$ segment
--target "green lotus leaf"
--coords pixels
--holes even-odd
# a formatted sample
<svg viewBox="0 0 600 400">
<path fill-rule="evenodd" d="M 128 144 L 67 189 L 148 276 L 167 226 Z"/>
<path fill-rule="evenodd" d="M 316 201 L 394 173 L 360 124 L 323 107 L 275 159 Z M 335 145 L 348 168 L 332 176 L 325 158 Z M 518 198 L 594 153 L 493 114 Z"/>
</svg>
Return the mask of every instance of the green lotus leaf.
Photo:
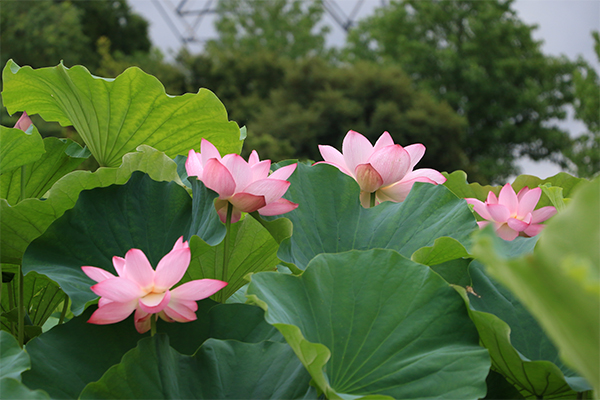
<svg viewBox="0 0 600 400">
<path fill-rule="evenodd" d="M 522 394 L 499 373 L 491 370 L 486 380 L 487 389 L 487 393 L 484 400 L 516 399 L 522 399 L 524 398 Z"/>
<path fill-rule="evenodd" d="M 442 237 L 435 240 L 433 246 L 426 246 L 414 252 L 410 258 L 414 261 L 426 265 L 432 266 L 456 259 L 470 257 L 470 255 L 462 244 L 453 238 L 447 237 Z"/>
<path fill-rule="evenodd" d="M 588 181 L 582 178 L 578 178 L 564 172 L 561 172 L 553 176 L 543 179 L 529 175 L 521 175 L 516 178 L 512 185 L 516 192 L 520 190 L 524 187 L 532 188 L 544 185 L 548 185 L 552 187 L 562 188 L 562 196 L 565 198 L 571 198 L 575 192 L 583 183 L 583 185 Z M 546 195 L 542 195 L 536 208 L 540 208 L 546 206 L 553 205 L 551 199 Z"/>
<path fill-rule="evenodd" d="M 40 390 L 33 391 L 29 389 L 19 381 L 15 379 L 11 378 L 2 378 L 0 381 L 0 398 L 5 399 L 18 400 L 16 399 L 31 400 L 49 400 L 50 398 L 47 393 Z"/>
<path fill-rule="evenodd" d="M 28 340 L 41 333 L 41 328 L 54 311 L 66 300 L 65 295 L 57 284 L 46 277 L 33 272 L 31 272 L 24 277 L 24 290 L 23 295 L 27 321 L 32 327 L 39 327 L 35 335 L 26 335 Z M 9 300 L 9 290 L 3 290 L 1 306 L 2 310 L 1 326 L 2 330 L 10 331 L 10 321 L 11 323 L 10 304 L 14 305 L 18 304 L 18 285 L 17 278 L 4 285 L 12 285 L 11 293 L 13 298 Z M 17 318 L 13 322 L 18 322 Z"/>
<path fill-rule="evenodd" d="M 52 137 L 48 137 L 43 140 L 45 151 L 41 158 L 30 164 L 25 167 L 25 192 L 23 197 L 21 193 L 21 182 L 22 174 L 21 169 L 16 169 L 8 173 L 0 175 L 0 197 L 7 200 L 10 205 L 14 205 L 23 198 L 40 198 L 50 189 L 55 182 L 68 173 L 75 169 L 89 156 L 89 152 L 78 144 L 69 139 L 60 139 Z M 78 157 L 70 156 L 71 153 Z"/>
<path fill-rule="evenodd" d="M 472 285 L 471 280 L 469 275 L 468 268 L 472 258 L 463 245 L 455 239 L 448 237 L 442 237 L 435 240 L 433 246 L 426 246 L 414 252 L 411 257 L 411 260 L 429 266 L 449 283 L 465 287 Z"/>
<path fill-rule="evenodd" d="M 516 257 L 504 252 L 497 238 L 490 231 L 484 231 L 478 236 L 477 246 L 473 251 L 488 267 L 489 273 L 511 290 L 514 296 L 523 302 L 558 348 L 562 359 L 572 368 L 580 372 L 596 390 L 600 390 L 600 345 L 598 341 L 600 334 L 600 255 L 598 251 L 600 211 L 600 178 L 591 183 L 580 187 L 567 207 L 562 213 L 552 218 L 540 235 L 538 246 L 532 256 Z M 578 391 L 581 387 L 570 385 Z"/>
<path fill-rule="evenodd" d="M 23 274 L 33 271 L 46 276 L 60 285 L 62 289 L 71 299 L 71 311 L 78 316 L 90 302 L 94 301 L 98 296 L 89 289 L 95 282 L 81 271 L 81 266 L 93 266 L 102 268 L 116 275 L 112 261 L 113 256 L 123 257 L 128 250 L 135 248 L 141 249 L 146 255 L 152 265 L 156 267 L 161 258 L 169 252 L 179 237 L 186 235 L 190 225 L 191 200 L 186 190 L 174 182 L 154 182 L 148 175 L 138 171 L 133 173 L 126 185 L 113 185 L 106 188 L 98 188 L 81 192 L 74 208 L 68 211 L 51 225 L 43 235 L 30 244 L 23 258 Z"/>
<path fill-rule="evenodd" d="M 16 338 L 6 331 L 0 331 L 0 379 L 5 378 L 11 378 L 20 381 L 21 379 L 21 373 L 29 369 L 30 369 L 30 359 L 26 352 L 20 347 Z"/>
<path fill-rule="evenodd" d="M 101 166 L 118 167 L 124 155 L 135 150 L 140 145 L 145 144 L 164 152 L 172 158 L 180 154 L 187 154 L 190 149 L 199 148 L 201 139 L 206 138 L 224 153 L 238 153 L 241 149 L 240 131 L 236 123 L 228 120 L 224 106 L 214 94 L 206 89 L 200 89 L 196 95 L 190 93 L 180 96 L 169 96 L 160 82 L 154 77 L 145 73 L 136 67 L 129 68 L 114 80 L 92 76 L 84 66 L 65 67 L 62 63 L 55 67 L 35 69 L 27 66 L 21 68 L 10 59 L 3 70 L 3 102 L 10 114 L 19 111 L 27 111 L 30 115 L 39 114 L 45 121 L 57 121 L 63 126 L 74 126 L 95 158 Z"/>
<path fill-rule="evenodd" d="M 574 387 L 578 392 L 590 389 L 583 379 L 561 362 L 556 348 L 536 321 L 528 311 L 509 291 L 487 275 L 479 262 L 474 260 L 469 269 L 472 291 L 469 295 L 461 288 L 461 294 L 469 300 L 471 317 L 479 331 L 482 344 L 489 350 L 494 369 L 503 374 L 509 382 L 518 388 L 525 397 L 537 396 L 542 397 L 575 397 Z"/>
<path fill-rule="evenodd" d="M 302 399 L 309 390 L 310 377 L 287 344 L 274 342 L 248 343 L 210 339 L 205 342 L 193 356 L 182 355 L 169 346 L 169 337 L 160 334 L 150 338 L 141 340 L 136 348 L 128 352 L 119 364 L 111 367 L 98 382 L 90 383 L 81 394 L 82 399 L 258 399 Z"/>
<path fill-rule="evenodd" d="M 419 248 L 433 245 L 436 239 L 445 236 L 455 239 L 464 245 L 469 243 L 468 235 L 477 227 L 476 222 L 465 201 L 456 197 L 445 186 L 420 183 L 416 183 L 404 203 L 385 202 L 371 209 L 365 209 L 360 204 L 358 183 L 331 165 L 319 164 L 311 167 L 300 163 L 296 171 L 288 180 L 292 183 L 284 197 L 299 205 L 297 209 L 284 215 L 293 223 L 293 235 L 288 239 L 281 241 L 278 257 L 283 261 L 295 264 L 299 269 L 304 269 L 310 260 L 319 254 L 343 252 L 354 249 L 363 250 L 374 248 L 386 248 L 395 250 L 408 258 Z"/>
<path fill-rule="evenodd" d="M 33 124 L 25 132 L 19 129 L 0 126 L 0 143 L 3 143 L 0 147 L 0 174 L 4 174 L 14 170 L 24 165 L 29 164 L 39 159 L 45 152 L 43 142 L 41 136 Z"/>
<path fill-rule="evenodd" d="M 214 246 L 222 242 L 226 234 L 226 230 L 225 225 L 221 222 L 214 205 L 214 200 L 218 197 L 217 193 L 207 188 L 203 182 L 194 177 L 189 180 L 192 188 L 193 197 L 190 232 L 190 236 L 193 234 L 198 236 L 208 244 Z"/>
<path fill-rule="evenodd" d="M 476 198 L 484 201 L 487 197 L 489 192 L 493 191 L 497 196 L 501 188 L 500 186 L 495 186 L 487 185 L 483 186 L 476 182 L 469 184 L 467 180 L 467 174 L 460 169 L 449 174 L 446 172 L 442 173 L 447 179 L 444 185 L 451 190 L 454 194 L 460 198 Z"/>
<path fill-rule="evenodd" d="M 263 226 L 271 235 L 275 241 L 279 244 L 284 240 L 292 236 L 293 230 L 293 226 L 290 220 L 286 218 L 280 218 L 273 220 L 267 220 L 263 219 L 257 211 L 250 214 L 253 218 Z"/>
<path fill-rule="evenodd" d="M 279 329 L 311 375 L 316 386 L 330 399 L 386 398 L 409 399 L 477 399 L 486 395 L 485 381 L 491 363 L 487 351 L 478 345 L 479 338 L 461 299 L 448 284 L 428 267 L 408 260 L 393 250 L 375 249 L 366 251 L 352 251 L 336 254 L 325 254 L 314 257 L 301 276 L 269 272 L 253 274 L 247 293 L 248 297 L 264 309 L 266 321 Z"/>
<path fill-rule="evenodd" d="M 81 315 L 62 325 L 57 326 L 28 343 L 27 349 L 32 361 L 33 368 L 23 375 L 23 382 L 29 387 L 46 391 L 54 398 L 76 398 L 88 383 L 99 380 L 110 367 L 119 363 L 125 353 L 136 347 L 139 340 L 150 336 L 150 332 L 140 335 L 135 329 L 132 316 L 117 324 L 105 325 L 95 325 L 86 323 L 94 310 L 90 308 Z M 197 320 L 186 323 L 167 323 L 159 319 L 157 326 L 158 333 L 165 333 L 170 337 L 173 348 L 179 353 L 192 355 L 205 340 L 212 337 L 224 340 L 231 339 L 248 343 L 256 343 L 266 340 L 282 341 L 280 334 L 264 321 L 264 312 L 258 307 L 243 304 L 229 305 L 218 305 L 209 299 L 198 302 Z"/>
<path fill-rule="evenodd" d="M 211 246 L 197 236 L 192 236 L 190 243 L 193 257 L 186 273 L 183 278 L 182 282 L 208 278 L 222 280 L 228 282 L 227 286 L 212 296 L 222 303 L 248 282 L 243 278 L 250 273 L 270 270 L 274 270 L 279 262 L 277 255 L 278 245 L 267 230 L 253 218 L 247 217 L 232 225 L 229 238 L 228 254 L 229 262 L 227 276 L 223 276 L 224 241 L 215 246 Z"/>
<path fill-rule="evenodd" d="M 0 199 L 0 227 L 2 234 L 0 238 L 0 250 L 2 263 L 20 264 L 24 252 L 27 247 L 34 239 L 38 237 L 58 218 L 67 210 L 73 207 L 81 191 L 116 184 L 124 184 L 129 178 L 133 171 L 140 170 L 146 172 L 155 180 L 179 181 L 175 163 L 161 152 L 146 146 L 140 146 L 137 152 L 124 155 L 122 165 L 118 168 L 99 168 L 96 172 L 82 171 L 74 171 L 66 175 L 54 184 L 44 200 L 32 198 L 24 200 L 12 207 L 5 199 Z"/>
</svg>

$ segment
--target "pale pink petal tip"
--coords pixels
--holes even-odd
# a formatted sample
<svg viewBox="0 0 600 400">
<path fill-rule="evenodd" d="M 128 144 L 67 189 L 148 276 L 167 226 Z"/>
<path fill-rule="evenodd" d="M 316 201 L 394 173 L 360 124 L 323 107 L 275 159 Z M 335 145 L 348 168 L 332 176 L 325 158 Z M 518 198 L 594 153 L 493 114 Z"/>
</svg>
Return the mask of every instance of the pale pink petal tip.
<svg viewBox="0 0 600 400">
<path fill-rule="evenodd" d="M 86 275 L 93 280 L 97 282 L 100 282 L 106 279 L 113 278 L 115 278 L 115 276 L 109 272 L 103 269 L 95 267 L 87 266 L 80 267 Z"/>
</svg>

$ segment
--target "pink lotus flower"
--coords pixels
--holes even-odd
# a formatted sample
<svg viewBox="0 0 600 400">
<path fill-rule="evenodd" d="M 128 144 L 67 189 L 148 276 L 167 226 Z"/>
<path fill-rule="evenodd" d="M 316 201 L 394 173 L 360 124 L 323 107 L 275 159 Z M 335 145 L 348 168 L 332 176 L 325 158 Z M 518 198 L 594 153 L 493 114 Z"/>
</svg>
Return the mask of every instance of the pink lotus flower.
<svg viewBox="0 0 600 400">
<path fill-rule="evenodd" d="M 331 146 L 325 145 L 319 145 L 319 150 L 324 160 L 322 163 L 333 165 L 357 181 L 361 189 L 360 197 L 361 203 L 364 207 L 369 207 L 371 193 L 376 192 L 376 204 L 384 201 L 403 202 L 407 196 L 415 182 L 426 182 L 434 184 L 442 184 L 447 180 L 441 173 L 432 169 L 413 169 L 423 156 L 425 151 L 425 146 L 421 144 L 415 144 L 405 147 L 394 143 L 389 133 L 384 132 L 373 146 L 366 137 L 357 132 L 350 130 L 344 138 L 342 146 L 343 154 Z"/>
<path fill-rule="evenodd" d="M 14 128 L 19 129 L 25 132 L 32 125 L 32 121 L 31 120 L 26 112 L 23 112 L 21 116 L 15 125 Z"/>
<path fill-rule="evenodd" d="M 204 279 L 191 281 L 171 290 L 171 287 L 181 280 L 189 265 L 191 256 L 188 242 L 184 242 L 181 236 L 170 252 L 162 258 L 154 270 L 143 252 L 138 249 L 132 249 L 127 252 L 124 258 L 113 256 L 113 264 L 118 274 L 117 277 L 104 269 L 88 266 L 82 267 L 83 272 L 98 283 L 92 286 L 91 290 L 100 297 L 98 307 L 87 322 L 101 325 L 119 322 L 127 318 L 135 309 L 135 327 L 139 333 L 146 333 L 151 327 L 150 317 L 156 314 L 166 321 L 188 322 L 197 319 L 195 312 L 198 308 L 196 301 L 210 296 L 226 286 L 227 282 L 211 279 Z"/>
<path fill-rule="evenodd" d="M 552 206 L 546 206 L 534 211 L 542 192 L 541 188 L 530 189 L 524 186 L 517 195 L 511 185 L 507 183 L 501 190 L 498 198 L 494 193 L 490 191 L 485 203 L 475 198 L 467 198 L 466 201 L 474 206 L 474 210 L 487 221 L 479 221 L 478 223 L 481 229 L 488 224 L 493 222 L 497 234 L 503 239 L 509 241 L 513 241 L 518 235 L 529 237 L 537 235 L 545 227 L 541 223 L 556 214 L 556 209 Z"/>
<path fill-rule="evenodd" d="M 297 164 L 292 164 L 281 168 L 269 175 L 271 160 L 260 161 L 257 151 L 252 151 L 248 163 L 238 154 L 227 154 L 222 159 L 215 146 L 206 140 L 202 138 L 200 154 L 190 150 L 186 164 L 186 170 L 189 176 L 195 176 L 204 183 L 206 187 L 218 193 L 219 197 L 215 202 L 215 206 L 222 222 L 226 223 L 227 207 L 230 203 L 233 207 L 231 223 L 239 221 L 242 212 L 252 212 L 257 211 L 262 215 L 270 216 L 286 213 L 295 209 L 298 205 L 282 198 L 290 184 L 286 179 L 294 172 Z"/>
</svg>

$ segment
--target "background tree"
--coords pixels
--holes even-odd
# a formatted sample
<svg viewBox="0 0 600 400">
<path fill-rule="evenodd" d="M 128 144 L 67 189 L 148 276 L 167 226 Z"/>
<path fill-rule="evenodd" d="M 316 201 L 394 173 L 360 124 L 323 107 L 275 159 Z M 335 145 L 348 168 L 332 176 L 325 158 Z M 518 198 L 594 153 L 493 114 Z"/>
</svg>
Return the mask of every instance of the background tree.
<svg viewBox="0 0 600 400">
<path fill-rule="evenodd" d="M 91 44 L 90 49 L 95 59 L 94 66 L 99 65 L 100 56 L 96 51 L 97 40 L 105 36 L 111 43 L 111 54 L 118 53 L 129 56 L 139 53 L 148 54 L 151 48 L 151 43 L 148 32 L 149 22 L 132 11 L 126 0 L 112 0 L 108 1 L 82 0 L 74 1 L 60 0 L 71 4 L 81 11 L 81 22 L 84 35 L 90 38 Z"/>
<path fill-rule="evenodd" d="M 471 162 L 467 170 L 471 179 L 480 182 L 501 181 L 518 171 L 514 160 L 525 155 L 535 160 L 546 159 L 564 163 L 559 153 L 570 146 L 569 134 L 559 128 L 553 121 L 566 118 L 565 105 L 572 101 L 570 76 L 575 65 L 566 59 L 547 56 L 541 52 L 541 42 L 532 39 L 532 32 L 536 27 L 527 25 L 520 21 L 511 6 L 514 1 L 417 1 L 393 1 L 388 7 L 377 9 L 374 15 L 366 19 L 349 35 L 346 53 L 349 60 L 367 59 L 400 65 L 419 86 L 428 90 L 438 98 L 447 101 L 458 114 L 466 117 L 468 126 L 460 144 Z"/>
<path fill-rule="evenodd" d="M 148 33 L 148 22 L 140 16 L 132 12 L 126 0 L 99 1 L 87 0 L 73 1 L 58 0 L 54 1 L 4 1 L 0 10 L 0 43 L 1 47 L 0 60 L 3 67 L 11 57 L 18 65 L 27 65 L 37 68 L 57 65 L 62 60 L 66 66 L 82 64 L 93 72 L 99 67 L 102 56 L 97 51 L 98 39 L 107 38 L 111 42 L 110 51 L 112 56 L 118 55 L 131 56 L 150 53 L 151 44 Z"/>
<path fill-rule="evenodd" d="M 108 77 L 115 77 L 131 65 L 139 66 L 146 72 L 156 76 L 163 83 L 170 94 L 181 94 L 185 88 L 185 75 L 176 66 L 165 62 L 161 53 L 157 49 L 150 51 L 151 43 L 148 34 L 148 22 L 140 16 L 132 12 L 126 0 L 100 1 L 87 0 L 75 1 L 54 0 L 56 1 L 3 1 L 0 10 L 0 61 L 2 68 L 11 57 L 19 66 L 27 65 L 37 68 L 54 66 L 62 61 L 68 67 L 79 64 L 83 65 L 96 75 Z M 69 137 L 82 143 L 72 127 L 63 128 L 56 123 L 47 123 L 37 116 L 32 116 L 33 120 L 43 136 Z M 1 125 L 13 126 L 19 115 L 9 117 L 3 107 L 0 113 Z"/>
<path fill-rule="evenodd" d="M 234 55 L 221 53 L 219 57 L 202 55 L 180 58 L 190 72 L 192 87 L 206 87 L 216 92 L 229 111 L 230 118 L 247 127 L 246 149 L 257 149 L 261 156 L 274 159 L 297 158 L 321 160 L 317 144 L 328 144 L 339 147 L 347 131 L 353 129 L 362 133 L 374 141 L 387 129 L 397 142 L 404 145 L 420 142 L 426 145 L 427 151 L 420 165 L 448 171 L 467 166 L 467 159 L 460 145 L 466 122 L 445 103 L 439 101 L 424 91 L 415 89 L 409 77 L 395 66 L 383 66 L 369 62 L 338 66 L 317 57 L 296 61 L 266 52 L 259 52 L 242 58 Z"/>
<path fill-rule="evenodd" d="M 324 11 L 321 0 L 302 1 L 298 0 L 276 0 L 264 1 L 242 0 L 220 0 L 217 7 L 218 17 L 215 26 L 219 38 L 207 42 L 206 48 L 210 55 L 218 51 L 227 51 L 243 56 L 266 50 L 293 59 L 306 56 L 325 55 L 325 35 L 329 32 L 329 28 L 323 25 L 317 26 L 321 19 Z"/>
<path fill-rule="evenodd" d="M 91 46 L 95 45 L 89 37 L 84 34 L 81 19 L 82 10 L 73 6 L 69 3 L 57 3 L 50 1 L 4 1 L 0 8 L 0 61 L 2 68 L 11 57 L 18 65 L 29 65 L 35 68 L 57 65 L 62 59 L 68 65 L 82 64 L 88 61 L 92 56 Z"/>
<path fill-rule="evenodd" d="M 574 75 L 575 100 L 574 104 L 575 112 L 575 117 L 583 122 L 589 131 L 574 139 L 574 147 L 566 152 L 566 156 L 574 163 L 574 167 L 571 168 L 574 173 L 581 177 L 591 178 L 600 171 L 600 79 L 596 70 L 581 58 L 577 62 L 581 65 L 575 70 Z M 600 62 L 600 36 L 598 30 L 592 33 L 595 43 L 594 50 Z"/>
</svg>

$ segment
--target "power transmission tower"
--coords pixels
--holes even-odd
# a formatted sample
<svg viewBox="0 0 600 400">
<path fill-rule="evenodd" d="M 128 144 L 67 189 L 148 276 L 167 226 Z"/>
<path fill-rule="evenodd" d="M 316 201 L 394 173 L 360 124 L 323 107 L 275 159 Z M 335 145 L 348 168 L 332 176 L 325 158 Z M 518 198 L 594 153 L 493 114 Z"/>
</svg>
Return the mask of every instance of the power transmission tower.
<svg viewBox="0 0 600 400">
<path fill-rule="evenodd" d="M 201 0 L 197 1 L 181 0 L 151 0 L 171 30 L 184 46 L 189 43 L 202 44 L 208 39 L 197 36 L 202 24 L 207 20 L 206 16 L 213 16 L 218 13 L 216 6 L 217 0 Z M 365 0 L 354 0 L 353 4 L 348 1 L 343 1 L 344 7 L 340 6 L 337 0 L 322 0 L 323 9 L 332 20 L 336 24 L 347 33 L 355 24 Z M 381 7 L 387 5 L 390 0 L 380 0 Z M 351 8 L 347 7 L 352 4 Z"/>
</svg>

